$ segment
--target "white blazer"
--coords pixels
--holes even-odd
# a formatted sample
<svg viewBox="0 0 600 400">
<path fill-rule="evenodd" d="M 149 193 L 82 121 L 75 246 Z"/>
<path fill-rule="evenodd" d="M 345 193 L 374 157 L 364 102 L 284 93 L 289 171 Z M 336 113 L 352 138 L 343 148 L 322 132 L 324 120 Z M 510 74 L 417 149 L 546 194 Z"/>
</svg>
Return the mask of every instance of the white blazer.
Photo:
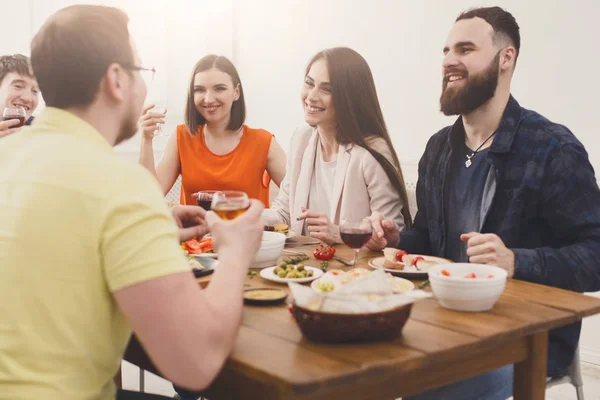
<svg viewBox="0 0 600 400">
<path fill-rule="evenodd" d="M 397 222 L 402 230 L 404 226 L 404 219 L 401 212 L 403 204 L 399 194 L 392 185 L 384 170 L 376 159 L 364 148 L 354 144 L 346 145 L 340 144 L 334 181 L 332 203 L 327 217 L 338 226 L 341 220 L 357 221 L 370 215 L 377 210 L 387 219 Z M 265 215 L 271 225 L 275 221 L 286 224 L 297 233 L 301 233 L 305 222 L 297 220 L 303 206 L 307 209 L 309 195 L 317 151 L 317 129 L 306 125 L 299 128 L 294 132 L 288 157 L 286 175 L 281 184 L 277 198 L 272 203 L 270 209 L 265 210 Z M 392 162 L 391 151 L 383 139 L 375 137 L 369 145 Z"/>
</svg>

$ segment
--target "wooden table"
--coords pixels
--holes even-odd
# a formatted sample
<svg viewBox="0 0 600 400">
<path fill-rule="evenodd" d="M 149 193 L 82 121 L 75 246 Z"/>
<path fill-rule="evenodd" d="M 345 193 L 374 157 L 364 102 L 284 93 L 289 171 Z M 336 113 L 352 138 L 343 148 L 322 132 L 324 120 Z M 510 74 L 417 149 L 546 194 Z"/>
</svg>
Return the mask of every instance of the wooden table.
<svg viewBox="0 0 600 400">
<path fill-rule="evenodd" d="M 211 400 L 228 399 L 328 399 L 392 399 L 415 394 L 473 376 L 509 364 L 515 364 L 514 400 L 536 400 L 545 398 L 548 330 L 571 323 L 600 312 L 600 299 L 568 291 L 510 279 L 502 296 L 490 313 L 464 313 L 444 309 L 433 298 L 416 302 L 400 339 L 390 342 L 329 345 L 313 343 L 304 339 L 286 306 L 263 307 L 245 306 L 242 325 L 232 353 L 224 368 L 212 384 L 203 394 Z M 157 372 L 134 337 L 124 358 L 148 371 Z M 312 258 L 314 246 L 292 247 L 293 251 L 304 251 L 311 256 L 306 265 L 319 266 L 319 262 Z M 249 286 L 271 287 L 275 285 L 257 276 L 247 279 Z M 346 259 L 352 259 L 351 249 L 338 245 L 337 254 Z M 206 287 L 211 277 L 199 278 L 199 284 Z M 329 262 L 329 268 L 343 268 L 338 262 Z M 368 259 L 362 259 L 358 266 L 366 266 Z"/>
</svg>

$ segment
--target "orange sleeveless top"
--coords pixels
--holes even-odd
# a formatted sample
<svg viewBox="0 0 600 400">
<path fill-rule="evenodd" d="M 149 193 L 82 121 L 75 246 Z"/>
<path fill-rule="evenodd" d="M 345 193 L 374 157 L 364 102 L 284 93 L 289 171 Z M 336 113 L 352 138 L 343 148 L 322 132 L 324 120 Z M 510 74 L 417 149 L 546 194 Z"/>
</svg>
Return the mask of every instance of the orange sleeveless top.
<svg viewBox="0 0 600 400">
<path fill-rule="evenodd" d="M 269 204 L 269 185 L 270 179 L 266 171 L 267 160 L 272 134 L 262 129 L 253 129 L 244 125 L 242 137 L 234 150 L 227 154 L 221 155 L 214 154 L 206 145 L 203 131 L 205 126 L 200 127 L 197 135 L 191 135 L 184 124 L 177 126 L 177 138 L 178 150 L 181 167 L 182 185 L 180 199 L 180 204 L 195 205 L 196 201 L 191 194 L 204 190 L 236 190 L 246 192 L 250 198 L 261 200 L 267 208 Z"/>
</svg>

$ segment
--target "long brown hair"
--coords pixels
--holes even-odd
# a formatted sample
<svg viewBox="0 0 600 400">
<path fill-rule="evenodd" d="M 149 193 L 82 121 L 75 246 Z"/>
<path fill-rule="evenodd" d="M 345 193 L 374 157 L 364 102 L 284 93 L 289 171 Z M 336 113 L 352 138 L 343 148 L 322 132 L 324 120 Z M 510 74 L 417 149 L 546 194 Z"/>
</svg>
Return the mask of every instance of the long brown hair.
<svg viewBox="0 0 600 400">
<path fill-rule="evenodd" d="M 316 54 L 310 61 L 306 69 L 306 76 L 314 62 L 321 59 L 325 60 L 328 70 L 331 85 L 332 101 L 335 109 L 336 121 L 336 140 L 342 144 L 354 144 L 365 148 L 378 162 L 384 170 L 394 188 L 399 194 L 403 203 L 402 210 L 405 226 L 408 230 L 413 225 L 409 209 L 408 198 L 400 163 L 389 136 L 378 99 L 374 81 L 369 65 L 361 55 L 352 49 L 344 47 L 338 47 L 323 50 Z M 378 137 L 384 140 L 389 148 L 392 158 L 392 163 L 368 143 L 368 138 Z"/>
<path fill-rule="evenodd" d="M 194 79 L 196 74 L 210 69 L 215 68 L 227 74 L 231 77 L 233 84 L 233 88 L 238 87 L 240 92 L 239 99 L 233 102 L 230 113 L 230 119 L 226 129 L 236 131 L 244 124 L 246 114 L 244 94 L 243 89 L 239 75 L 233 63 L 227 57 L 210 54 L 199 60 L 194 67 L 190 80 L 186 104 L 185 121 L 186 126 L 189 132 L 193 135 L 197 134 L 199 126 L 205 124 L 206 120 L 197 109 L 194 103 Z"/>
</svg>

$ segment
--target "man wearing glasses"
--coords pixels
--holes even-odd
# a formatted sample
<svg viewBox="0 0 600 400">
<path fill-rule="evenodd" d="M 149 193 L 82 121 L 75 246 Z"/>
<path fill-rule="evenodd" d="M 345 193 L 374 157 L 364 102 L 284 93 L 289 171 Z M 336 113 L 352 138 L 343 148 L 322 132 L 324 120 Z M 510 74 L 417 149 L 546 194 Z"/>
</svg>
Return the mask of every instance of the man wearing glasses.
<svg viewBox="0 0 600 400">
<path fill-rule="evenodd" d="M 0 138 L 7 136 L 20 130 L 20 120 L 12 118 L 10 120 L 9 114 L 4 115 L 4 111 L 8 108 L 22 108 L 25 112 L 25 124 L 29 125 L 33 118 L 32 114 L 35 110 L 39 101 L 39 90 L 37 82 L 31 70 L 28 58 L 20 54 L 0 56 L 0 114 L 3 115 L 3 119 L 0 123 Z"/>
<path fill-rule="evenodd" d="M 0 348 L 0 392 L 3 398 L 59 400 L 114 400 L 116 391 L 113 381 L 132 329 L 166 379 L 192 390 L 204 389 L 212 381 L 230 353 L 241 321 L 243 287 L 248 268 L 260 244 L 263 228 L 261 203 L 253 200 L 249 209 L 235 221 L 224 221 L 196 206 L 174 208 L 170 213 L 155 179 L 141 166 L 121 160 L 111 147 L 135 135 L 146 91 L 137 52 L 128 32 L 128 17 L 118 9 L 100 6 L 82 5 L 67 7 L 50 16 L 32 41 L 31 62 L 48 106 L 29 130 L 4 138 L 0 147 Z M 208 225 L 219 254 L 219 267 L 206 290 L 200 289 L 180 248 L 178 242 L 206 234 Z M 154 398 L 158 396 L 119 391 L 116 395 L 119 400 Z"/>
</svg>

